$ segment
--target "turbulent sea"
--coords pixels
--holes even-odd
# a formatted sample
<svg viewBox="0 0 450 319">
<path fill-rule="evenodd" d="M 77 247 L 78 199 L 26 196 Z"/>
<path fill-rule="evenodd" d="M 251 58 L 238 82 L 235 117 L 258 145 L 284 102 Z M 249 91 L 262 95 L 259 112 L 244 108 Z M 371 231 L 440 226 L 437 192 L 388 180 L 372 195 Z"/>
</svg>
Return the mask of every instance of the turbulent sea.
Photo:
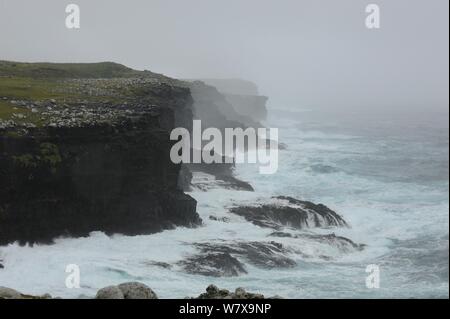
<svg viewBox="0 0 450 319">
<path fill-rule="evenodd" d="M 251 183 L 255 189 L 255 193 L 223 189 L 210 176 L 197 174 L 194 180 L 209 190 L 196 189 L 191 194 L 198 202 L 198 211 L 204 222 L 204 226 L 196 229 L 179 228 L 152 235 L 130 237 L 118 236 L 108 237 L 101 233 L 92 233 L 89 238 L 73 239 L 59 239 L 51 246 L 20 247 L 15 244 L 0 248 L 0 259 L 4 260 L 5 269 L 0 269 L 0 286 L 10 287 L 28 294 L 49 294 L 62 297 L 93 297 L 99 288 L 128 281 L 139 281 L 148 285 L 162 298 L 181 298 L 200 295 L 210 283 L 233 290 L 238 287 L 270 296 L 277 295 L 288 298 L 449 298 L 449 150 L 448 115 L 418 115 L 408 118 L 399 115 L 323 114 L 307 111 L 278 110 L 270 112 L 269 127 L 279 127 L 280 141 L 288 147 L 279 153 L 279 172 L 274 175 L 260 175 L 255 165 L 239 165 L 236 169 L 236 176 Z M 344 217 L 351 227 L 339 229 L 311 230 L 315 233 L 341 235 L 367 247 L 361 251 L 343 251 L 338 247 L 310 240 L 290 238 L 270 238 L 272 230 L 258 227 L 238 216 L 227 213 L 227 208 L 234 205 L 259 201 L 277 195 L 284 195 L 327 205 Z M 213 242 L 219 240 L 226 242 L 247 241 L 277 241 L 297 252 L 288 256 L 296 261 L 297 266 L 286 269 L 262 269 L 246 263 L 247 274 L 229 278 L 218 278 L 187 274 L 175 264 L 196 252 L 193 243 Z M 81 289 L 67 289 L 65 284 L 67 264 L 78 264 L 81 271 Z M 380 270 L 380 289 L 366 288 L 366 267 L 371 264 L 378 265 Z M 210 215 L 230 218 L 228 223 L 210 220 Z M 154 262 L 169 264 L 171 268 L 161 267 Z"/>
</svg>

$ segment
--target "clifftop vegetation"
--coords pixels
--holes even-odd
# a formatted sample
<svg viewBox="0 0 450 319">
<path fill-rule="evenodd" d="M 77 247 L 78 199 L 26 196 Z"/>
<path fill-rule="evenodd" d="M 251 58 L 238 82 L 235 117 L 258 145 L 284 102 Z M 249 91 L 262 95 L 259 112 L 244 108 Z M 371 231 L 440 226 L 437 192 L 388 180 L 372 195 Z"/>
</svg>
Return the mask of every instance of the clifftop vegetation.
<svg viewBox="0 0 450 319">
<path fill-rule="evenodd" d="M 129 114 L 146 111 L 167 101 L 159 98 L 169 91 L 182 87 L 181 82 L 149 71 L 137 71 L 116 63 L 109 62 L 95 63 L 66 64 L 48 63 L 25 63 L 0 61 L 0 129 L 11 128 L 29 128 L 48 126 L 80 126 L 104 121 L 111 122 Z"/>
</svg>

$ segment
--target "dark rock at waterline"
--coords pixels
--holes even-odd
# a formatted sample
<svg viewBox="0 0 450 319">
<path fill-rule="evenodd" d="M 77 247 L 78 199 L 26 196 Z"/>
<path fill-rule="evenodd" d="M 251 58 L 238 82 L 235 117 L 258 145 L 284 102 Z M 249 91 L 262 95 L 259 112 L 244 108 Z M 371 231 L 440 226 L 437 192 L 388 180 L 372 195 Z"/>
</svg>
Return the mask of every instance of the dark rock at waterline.
<svg viewBox="0 0 450 319">
<path fill-rule="evenodd" d="M 289 252 L 283 245 L 272 241 L 273 242 L 235 242 L 227 243 L 223 242 L 213 243 L 198 243 L 194 245 L 199 251 L 199 253 L 188 257 L 177 264 L 182 267 L 185 272 L 198 275 L 220 277 L 232 277 L 241 275 L 247 273 L 244 263 L 248 263 L 258 267 L 267 269 L 280 268 L 290 268 L 296 265 L 295 261 L 286 256 Z"/>
<path fill-rule="evenodd" d="M 205 253 L 201 253 L 197 255 L 191 256 L 179 263 L 187 273 L 215 277 L 232 277 L 247 273 L 244 265 L 236 258 L 226 252 L 209 252 Z"/>
<path fill-rule="evenodd" d="M 198 243 L 194 245 L 200 250 L 200 256 L 211 254 L 227 254 L 238 260 L 242 263 L 247 262 L 255 266 L 266 269 L 281 268 L 290 268 L 295 266 L 297 262 L 286 256 L 291 252 L 281 244 L 273 241 L 271 242 L 232 242 L 228 243 L 224 242 L 212 243 Z"/>
<path fill-rule="evenodd" d="M 171 269 L 172 267 L 173 266 L 169 264 L 164 262 L 152 261 L 147 261 L 143 263 L 143 264 L 147 266 L 152 266 L 165 269 Z"/>
<path fill-rule="evenodd" d="M 348 226 L 345 220 L 338 214 L 326 206 L 322 204 L 315 204 L 311 202 L 307 201 L 303 201 L 287 196 L 277 196 L 279 197 L 274 197 L 275 199 L 284 200 L 288 201 L 290 205 L 295 205 L 302 206 L 303 209 L 308 212 L 312 212 L 315 214 L 314 221 L 316 227 L 339 226 Z M 322 216 L 323 221 L 320 220 Z"/>
<path fill-rule="evenodd" d="M 226 158 L 224 155 L 223 158 L 222 163 L 202 163 L 194 164 L 196 163 L 186 164 L 182 165 L 186 168 L 182 168 L 183 181 L 183 185 L 186 185 L 186 181 L 190 178 L 192 181 L 192 172 L 200 172 L 208 174 L 214 176 L 215 180 L 219 181 L 220 187 L 228 189 L 254 192 L 254 189 L 249 182 L 243 181 L 239 179 L 234 176 L 234 164 L 226 163 Z M 190 189 L 185 186 L 184 187 L 185 191 L 186 190 Z"/>
<path fill-rule="evenodd" d="M 316 204 L 306 201 L 301 201 L 291 197 L 279 196 L 281 197 L 274 197 L 275 202 L 251 206 L 242 206 L 230 208 L 229 212 L 243 217 L 257 226 L 271 228 L 278 230 L 284 227 L 290 227 L 298 229 L 320 227 L 324 228 L 333 227 L 342 227 L 348 225 L 341 216 L 324 205 L 320 204 Z"/>
<path fill-rule="evenodd" d="M 236 246 L 234 250 L 236 254 L 239 254 L 243 257 L 250 263 L 256 266 L 269 269 L 276 268 L 290 268 L 296 266 L 296 262 L 290 258 L 285 255 L 290 252 L 281 244 L 273 241 L 268 243 L 260 242 L 255 242 L 241 243 Z"/>
<path fill-rule="evenodd" d="M 234 176 L 234 169 L 235 167 L 233 163 L 229 163 L 229 161 L 233 162 L 233 160 L 225 156 L 221 156 L 222 160 L 218 163 L 206 163 L 202 160 L 200 163 L 188 163 L 182 164 L 178 183 L 179 187 L 185 191 L 190 191 L 194 188 L 206 190 L 208 189 L 208 185 L 198 185 L 193 183 L 193 172 L 200 172 L 205 173 L 214 177 L 216 181 L 218 181 L 217 185 L 223 188 L 245 191 L 254 191 L 253 187 L 248 183 L 239 179 Z M 203 151 L 195 150 L 191 149 L 191 153 L 201 153 L 196 155 L 203 159 L 204 153 Z"/>
<path fill-rule="evenodd" d="M 210 215 L 212 216 L 209 216 L 209 219 L 213 221 L 215 221 L 227 223 L 231 220 L 230 219 L 226 217 L 222 217 L 222 218 L 214 216 Z"/>
<path fill-rule="evenodd" d="M 294 234 L 283 232 L 278 231 L 270 234 L 269 236 L 274 237 L 286 238 L 303 239 L 308 239 L 317 242 L 324 243 L 337 248 L 343 252 L 348 252 L 358 250 L 362 250 L 367 246 L 363 244 L 358 244 L 347 238 L 340 236 L 335 235 L 334 233 L 325 235 L 313 234 Z"/>
<path fill-rule="evenodd" d="M 248 183 L 238 179 L 231 175 L 228 176 L 224 175 L 219 176 L 208 173 L 201 173 L 197 172 L 194 177 L 191 184 L 191 189 L 199 190 L 205 192 L 215 189 L 224 189 L 242 191 L 253 191 L 252 186 Z"/>
<path fill-rule="evenodd" d="M 216 179 L 217 180 L 221 181 L 224 183 L 224 187 L 228 189 L 232 189 L 236 190 L 243 191 L 253 192 L 254 190 L 250 183 L 241 180 L 237 178 L 232 175 L 215 175 Z"/>
<path fill-rule="evenodd" d="M 264 295 L 260 294 L 247 292 L 242 288 L 236 288 L 235 292 L 231 292 L 225 289 L 219 289 L 216 285 L 211 285 L 206 288 L 206 293 L 199 295 L 196 299 L 253 299 L 265 299 Z"/>
</svg>

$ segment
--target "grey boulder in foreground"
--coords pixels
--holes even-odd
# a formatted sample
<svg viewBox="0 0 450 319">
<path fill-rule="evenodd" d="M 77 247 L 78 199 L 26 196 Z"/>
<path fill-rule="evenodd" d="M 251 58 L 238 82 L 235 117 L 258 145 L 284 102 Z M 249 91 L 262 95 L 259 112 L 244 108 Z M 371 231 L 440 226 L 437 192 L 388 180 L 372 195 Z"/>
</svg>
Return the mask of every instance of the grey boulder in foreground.
<svg viewBox="0 0 450 319">
<path fill-rule="evenodd" d="M 144 284 L 137 282 L 129 282 L 114 286 L 110 286 L 100 289 L 97 293 L 95 299 L 158 299 L 156 293 L 150 288 Z M 195 298 L 187 298 L 190 299 L 265 299 L 264 295 L 260 294 L 247 292 L 242 288 L 237 288 L 234 293 L 224 289 L 220 289 L 213 285 L 207 287 L 206 292 Z M 34 296 L 23 294 L 13 289 L 4 287 L 0 287 L 0 299 L 60 299 L 58 298 L 53 298 L 48 294 L 41 296 Z"/>
<path fill-rule="evenodd" d="M 158 299 L 157 295 L 147 286 L 143 284 L 136 282 L 129 282 L 131 283 L 126 283 L 116 286 L 112 286 L 106 287 L 101 289 L 97 292 L 96 299 Z"/>
</svg>

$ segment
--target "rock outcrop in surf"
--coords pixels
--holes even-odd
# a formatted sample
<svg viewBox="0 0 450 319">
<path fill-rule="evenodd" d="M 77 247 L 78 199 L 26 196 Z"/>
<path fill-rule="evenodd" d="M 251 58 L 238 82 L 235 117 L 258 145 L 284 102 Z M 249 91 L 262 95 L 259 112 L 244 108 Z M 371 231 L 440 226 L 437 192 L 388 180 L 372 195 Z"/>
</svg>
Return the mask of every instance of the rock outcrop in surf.
<svg viewBox="0 0 450 319">
<path fill-rule="evenodd" d="M 230 277 L 242 275 L 247 273 L 245 264 L 249 264 L 263 269 L 286 268 L 293 268 L 297 263 L 292 259 L 288 257 L 289 249 L 274 241 L 266 242 L 248 242 L 244 241 L 226 242 L 221 241 L 208 243 L 197 243 L 193 245 L 200 251 L 196 254 L 188 257 L 178 263 L 185 272 L 198 275 L 220 277 Z"/>
<path fill-rule="evenodd" d="M 345 220 L 337 213 L 322 204 L 316 204 L 307 201 L 303 201 L 290 197 L 282 196 L 272 197 L 272 202 L 253 205 L 248 205 L 233 207 L 228 212 L 244 217 L 248 221 L 258 226 L 270 228 L 278 230 L 284 227 L 289 227 L 297 229 L 316 228 L 343 227 L 348 226 Z"/>
</svg>

